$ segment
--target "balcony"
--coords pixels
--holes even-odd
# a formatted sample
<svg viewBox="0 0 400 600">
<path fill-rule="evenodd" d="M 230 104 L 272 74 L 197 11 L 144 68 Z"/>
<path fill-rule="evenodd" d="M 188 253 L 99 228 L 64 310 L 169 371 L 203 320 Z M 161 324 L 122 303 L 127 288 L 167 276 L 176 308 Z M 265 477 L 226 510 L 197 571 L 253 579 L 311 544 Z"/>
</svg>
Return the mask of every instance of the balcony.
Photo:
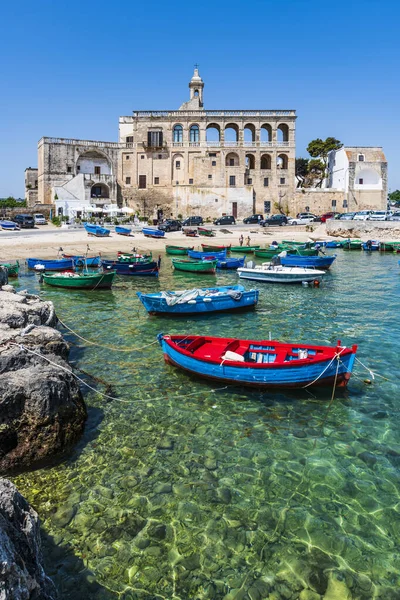
<svg viewBox="0 0 400 600">
<path fill-rule="evenodd" d="M 200 148 L 260 148 L 294 148 L 295 144 L 291 142 L 286 142 L 278 141 L 274 142 L 268 141 L 245 141 L 241 142 L 233 141 L 203 141 L 201 142 L 172 142 L 170 147 L 177 148 L 195 147 Z"/>
</svg>

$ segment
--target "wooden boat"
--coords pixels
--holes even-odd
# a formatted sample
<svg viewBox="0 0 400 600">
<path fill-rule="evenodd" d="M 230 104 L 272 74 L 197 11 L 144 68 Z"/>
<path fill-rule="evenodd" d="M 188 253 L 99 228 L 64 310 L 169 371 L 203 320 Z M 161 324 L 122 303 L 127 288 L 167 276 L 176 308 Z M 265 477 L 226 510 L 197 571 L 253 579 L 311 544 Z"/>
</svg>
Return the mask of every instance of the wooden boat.
<svg viewBox="0 0 400 600">
<path fill-rule="evenodd" d="M 129 263 L 125 262 L 113 261 L 103 261 L 102 263 L 103 271 L 115 270 L 118 275 L 127 276 L 158 276 L 161 260 L 157 261 Z"/>
<path fill-rule="evenodd" d="M 259 292 L 255 290 L 246 291 L 242 285 L 236 285 L 232 286 L 228 286 L 209 288 L 197 288 L 189 290 L 177 291 L 166 291 L 148 294 L 136 293 L 148 312 L 153 315 L 164 314 L 176 316 L 192 314 L 206 314 L 214 312 L 240 310 L 252 308 L 257 304 Z"/>
<path fill-rule="evenodd" d="M 362 241 L 360 240 L 346 240 L 342 242 L 342 249 L 347 250 L 361 250 L 362 248 Z"/>
<path fill-rule="evenodd" d="M 115 232 L 120 235 L 129 236 L 131 236 L 132 229 L 128 227 L 120 226 L 115 226 Z"/>
<path fill-rule="evenodd" d="M 225 250 L 218 252 L 205 252 L 193 250 L 189 250 L 188 252 L 188 256 L 193 259 L 200 259 L 198 260 L 207 259 L 211 260 L 214 259 L 222 259 L 226 258 L 226 250 Z"/>
<path fill-rule="evenodd" d="M 273 257 L 278 255 L 281 250 L 279 250 L 275 248 L 267 248 L 263 249 L 258 249 L 254 251 L 254 255 L 259 258 L 267 258 L 271 259 Z"/>
<path fill-rule="evenodd" d="M 122 261 L 128 259 L 132 259 L 132 262 L 134 262 L 141 259 L 148 260 L 152 260 L 152 252 L 151 252 L 144 254 L 137 252 L 128 253 L 126 252 L 118 251 L 117 254 L 117 260 L 121 260 Z"/>
<path fill-rule="evenodd" d="M 319 255 L 318 249 L 311 248 L 307 248 L 303 249 L 303 248 L 298 247 L 294 249 L 289 249 L 288 248 L 287 253 L 291 255 L 304 256 L 312 256 L 310 257 L 317 256 Z"/>
<path fill-rule="evenodd" d="M 50 274 L 44 273 L 42 277 L 45 283 L 52 286 L 73 289 L 86 289 L 90 290 L 99 289 L 110 289 L 114 278 L 116 274 L 116 271 L 108 271 L 110 272 L 92 273 L 83 273 L 69 272 L 54 274 Z"/>
<path fill-rule="evenodd" d="M 26 261 L 29 269 L 32 269 L 46 271 L 59 271 L 72 270 L 74 265 L 73 259 L 64 259 L 47 260 L 35 258 L 28 258 Z"/>
<path fill-rule="evenodd" d="M 170 245 L 166 245 L 166 253 L 169 255 L 187 255 L 189 250 L 193 250 L 195 248 L 193 247 L 186 247 Z"/>
<path fill-rule="evenodd" d="M 205 274 L 209 273 L 214 274 L 216 270 L 218 260 L 194 260 L 172 259 L 172 263 L 175 270 L 195 273 L 200 274 Z"/>
<path fill-rule="evenodd" d="M 241 258 L 232 257 L 228 257 L 224 259 L 218 259 L 217 264 L 217 269 L 232 269 L 232 270 L 236 269 L 240 267 L 243 267 L 246 259 L 246 255 Z"/>
<path fill-rule="evenodd" d="M 219 252 L 225 250 L 226 250 L 227 253 L 229 253 L 231 248 L 231 245 L 227 246 L 223 245 L 213 245 L 201 244 L 202 248 L 204 252 L 214 251 Z"/>
<path fill-rule="evenodd" d="M 289 254 L 285 257 L 279 257 L 280 264 L 284 266 L 295 267 L 313 268 L 323 270 L 328 270 L 336 259 L 336 255 L 326 256 L 305 256 L 289 255 Z"/>
<path fill-rule="evenodd" d="M 244 254 L 254 253 L 254 251 L 259 249 L 261 247 L 258 245 L 253 245 L 251 246 L 231 246 L 231 252 L 238 253 L 246 253 Z"/>
<path fill-rule="evenodd" d="M 110 234 L 110 230 L 102 227 L 101 226 L 88 223 L 84 224 L 85 229 L 89 235 L 97 237 L 108 237 Z"/>
<path fill-rule="evenodd" d="M 395 252 L 396 250 L 396 242 L 380 242 L 379 249 L 382 252 Z"/>
<path fill-rule="evenodd" d="M 339 248 L 341 247 L 341 243 L 342 242 L 334 240 L 336 241 L 327 241 L 325 245 L 326 248 Z"/>
<path fill-rule="evenodd" d="M 15 222 L 8 220 L 0 220 L 0 227 L 4 230 L 12 230 L 19 231 L 20 229 L 20 227 Z"/>
<path fill-rule="evenodd" d="M 248 265 L 237 270 L 238 274 L 240 278 L 260 281 L 268 283 L 287 283 L 320 282 L 325 273 L 325 271 L 301 267 L 291 267 L 279 265 L 274 266 L 270 263 L 264 263 L 261 265 L 254 266 Z"/>
<path fill-rule="evenodd" d="M 95 256 L 87 257 L 83 255 L 70 255 L 65 253 L 61 256 L 66 259 L 72 259 L 75 267 L 79 268 L 88 267 L 96 267 L 100 266 L 101 262 L 101 255 Z"/>
<path fill-rule="evenodd" d="M 198 232 L 200 236 L 213 237 L 216 235 L 214 231 L 210 229 L 199 227 L 198 228 Z"/>
<path fill-rule="evenodd" d="M 357 349 L 357 345 L 347 348 L 338 341 L 336 346 L 322 346 L 306 344 L 292 344 L 266 340 L 245 340 L 230 338 L 222 338 L 207 336 L 167 335 L 160 333 L 157 338 L 163 350 L 165 361 L 190 373 L 201 377 L 215 379 L 222 382 L 262 388 L 298 388 L 327 386 L 346 387 L 351 376 Z"/>
<path fill-rule="evenodd" d="M 198 237 L 198 234 L 197 229 L 187 229 L 183 228 L 182 230 L 185 236 L 190 237 Z"/>
<path fill-rule="evenodd" d="M 366 241 L 368 242 L 363 242 L 362 245 L 362 249 L 365 251 L 370 252 L 375 251 L 379 251 L 380 247 L 380 243 L 379 241 L 371 240 Z"/>
<path fill-rule="evenodd" d="M 156 228 L 148 227 L 144 227 L 146 228 L 142 228 L 142 233 L 143 233 L 145 237 L 156 238 L 161 238 L 165 236 L 165 231 Z"/>
<path fill-rule="evenodd" d="M 0 266 L 3 267 L 7 268 L 7 274 L 9 278 L 14 278 L 18 277 L 19 269 L 19 262 L 17 259 L 16 263 L 0 263 Z"/>
</svg>

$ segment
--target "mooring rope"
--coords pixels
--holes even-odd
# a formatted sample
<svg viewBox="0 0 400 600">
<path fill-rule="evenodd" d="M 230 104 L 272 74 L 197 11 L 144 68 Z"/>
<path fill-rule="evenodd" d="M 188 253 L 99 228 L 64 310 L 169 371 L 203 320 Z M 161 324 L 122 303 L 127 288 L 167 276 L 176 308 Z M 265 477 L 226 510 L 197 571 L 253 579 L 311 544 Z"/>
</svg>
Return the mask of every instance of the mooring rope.
<svg viewBox="0 0 400 600">
<path fill-rule="evenodd" d="M 347 348 L 345 347 L 343 347 L 341 351 L 335 354 L 331 361 L 329 363 L 315 380 L 303 386 L 302 385 L 302 389 L 309 387 L 318 381 L 331 365 L 334 361 L 334 360 L 340 356 L 342 352 Z M 338 363 L 339 365 L 339 361 L 338 359 Z"/>
</svg>

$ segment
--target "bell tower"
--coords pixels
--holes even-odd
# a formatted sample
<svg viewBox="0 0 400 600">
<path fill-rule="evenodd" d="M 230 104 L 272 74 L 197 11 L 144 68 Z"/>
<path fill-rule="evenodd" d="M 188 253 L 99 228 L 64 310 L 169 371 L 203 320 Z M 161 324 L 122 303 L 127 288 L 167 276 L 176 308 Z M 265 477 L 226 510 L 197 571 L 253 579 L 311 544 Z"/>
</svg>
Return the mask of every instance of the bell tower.
<svg viewBox="0 0 400 600">
<path fill-rule="evenodd" d="M 194 69 L 194 73 L 189 83 L 190 96 L 190 100 L 182 104 L 179 110 L 203 110 L 203 95 L 204 83 L 202 79 L 199 75 L 198 69 L 198 65 L 196 64 Z"/>
</svg>

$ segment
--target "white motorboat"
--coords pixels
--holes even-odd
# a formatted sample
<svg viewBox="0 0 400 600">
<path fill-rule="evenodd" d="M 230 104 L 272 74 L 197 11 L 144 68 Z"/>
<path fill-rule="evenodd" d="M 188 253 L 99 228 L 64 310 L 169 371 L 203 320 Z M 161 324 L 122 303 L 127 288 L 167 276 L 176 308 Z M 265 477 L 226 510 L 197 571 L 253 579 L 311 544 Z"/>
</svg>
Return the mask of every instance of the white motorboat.
<svg viewBox="0 0 400 600">
<path fill-rule="evenodd" d="M 238 268 L 237 272 L 238 272 L 240 278 L 267 282 L 272 283 L 293 283 L 312 282 L 316 281 L 320 282 L 325 274 L 325 271 L 318 270 L 310 268 L 296 267 L 289 267 L 278 265 L 274 265 L 271 263 L 264 263 L 261 265 L 256 265 L 253 263 L 249 263 L 244 267 Z"/>
</svg>

